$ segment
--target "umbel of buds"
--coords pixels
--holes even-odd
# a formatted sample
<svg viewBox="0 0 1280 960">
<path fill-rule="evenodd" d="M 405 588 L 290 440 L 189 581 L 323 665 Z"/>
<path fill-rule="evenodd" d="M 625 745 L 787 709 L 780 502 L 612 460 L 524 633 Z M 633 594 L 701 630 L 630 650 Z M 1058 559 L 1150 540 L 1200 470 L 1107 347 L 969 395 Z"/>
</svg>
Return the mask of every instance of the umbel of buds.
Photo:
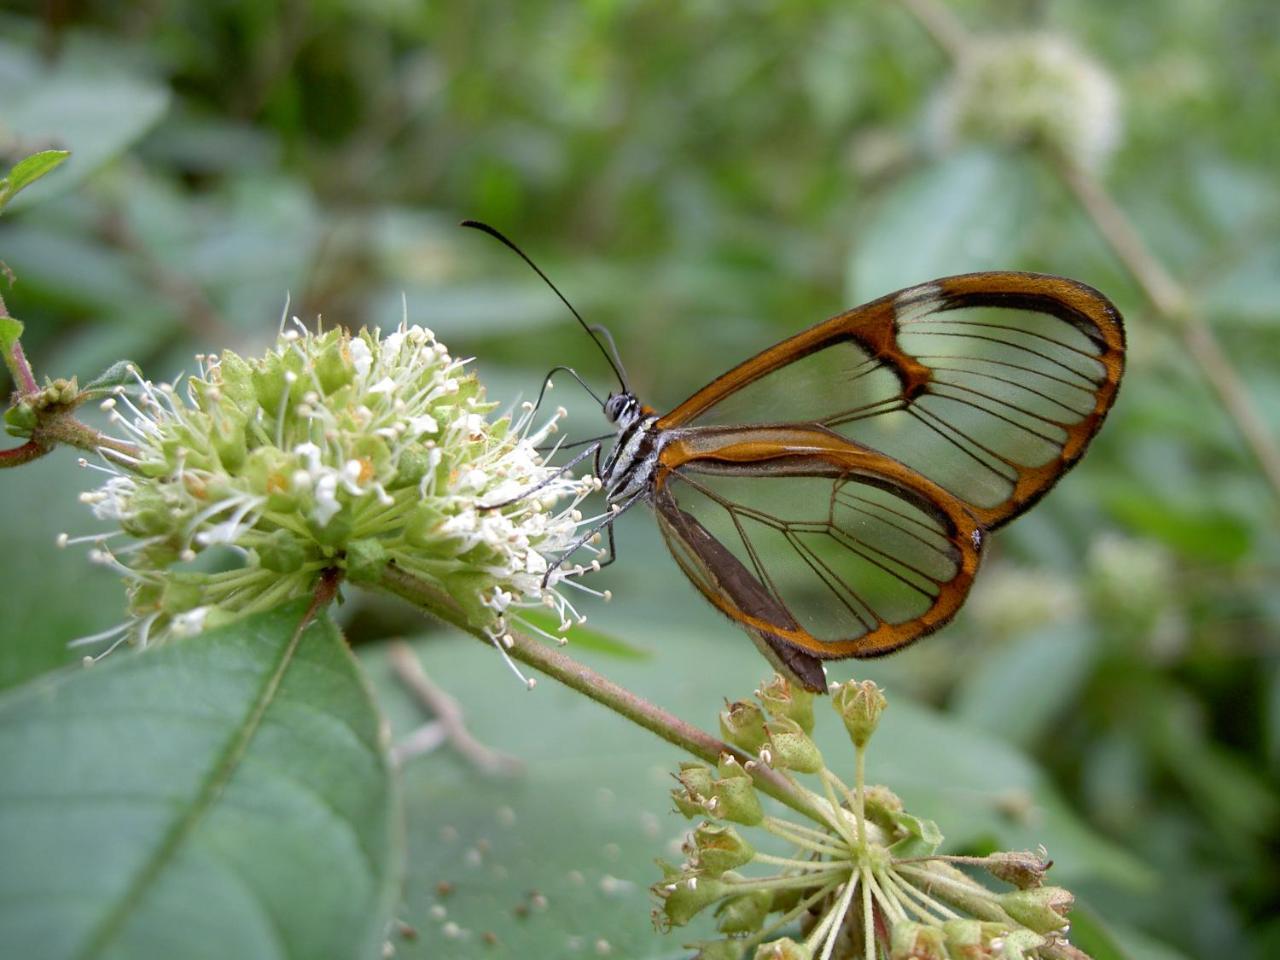
<svg viewBox="0 0 1280 960">
<path fill-rule="evenodd" d="M 145 380 L 135 370 L 133 387 L 120 388 L 102 405 L 134 451 L 100 450 L 106 482 L 81 498 L 116 530 L 74 539 L 93 542 L 92 558 L 118 571 L 128 583 L 130 620 L 111 631 L 79 642 L 153 644 L 309 594 L 322 572 L 336 569 L 352 581 L 373 583 L 391 563 L 451 596 L 472 623 L 500 643 L 523 608 L 549 606 L 563 629 L 579 617 L 557 586 L 580 569 L 549 569 L 549 560 L 570 546 L 582 515 L 574 508 L 597 482 L 559 474 L 536 449 L 555 429 L 562 410 L 535 429 L 530 404 L 518 416 L 493 419 L 481 385 L 424 327 L 402 325 L 392 334 L 309 331 L 295 320 L 263 357 L 246 359 L 230 351 L 198 359 L 198 373 L 179 386 Z"/>
<path fill-rule="evenodd" d="M 967 136 L 1016 145 L 1044 144 L 1084 168 L 1100 168 L 1111 157 L 1120 139 L 1122 128 L 1117 84 L 1101 66 L 1063 34 L 1033 32 L 977 38 L 959 62 L 956 72 L 934 102 L 933 122 L 940 139 L 952 140 Z"/>
<path fill-rule="evenodd" d="M 722 735 L 746 760 L 726 751 L 715 768 L 696 763 L 682 763 L 672 795 L 678 812 L 700 821 L 684 842 L 685 861 L 678 866 L 659 861 L 664 877 L 651 888 L 658 902 L 653 914 L 656 927 L 666 932 L 711 909 L 721 937 L 692 944 L 701 960 L 951 960 L 957 958 L 1088 960 L 1066 940 L 1073 896 L 1065 889 L 1043 885 L 1049 864 L 1043 852 L 998 853 L 979 858 L 938 856 L 943 838 L 935 823 L 907 814 L 901 800 L 886 787 L 864 784 L 864 754 L 887 702 L 874 682 L 847 683 L 833 690 L 831 700 L 855 749 L 854 782 L 850 786 L 829 768 L 810 736 L 814 727 L 813 696 L 777 676 L 755 693 L 760 705 L 744 700 L 728 704 L 720 717 Z M 809 819 L 803 823 L 769 814 L 757 793 L 755 776 L 768 766 L 793 789 Z M 985 870 L 1004 890 L 979 882 L 973 871 Z M 819 789 L 810 789 L 796 774 L 813 775 Z M 758 842 L 742 835 L 751 829 L 761 834 Z"/>
</svg>

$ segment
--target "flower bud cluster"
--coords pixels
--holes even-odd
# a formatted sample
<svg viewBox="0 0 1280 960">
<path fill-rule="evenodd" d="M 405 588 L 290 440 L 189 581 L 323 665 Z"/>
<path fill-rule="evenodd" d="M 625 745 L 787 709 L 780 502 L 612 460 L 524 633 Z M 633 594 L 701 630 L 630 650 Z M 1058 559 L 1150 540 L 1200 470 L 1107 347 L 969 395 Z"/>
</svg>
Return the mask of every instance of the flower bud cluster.
<svg viewBox="0 0 1280 960">
<path fill-rule="evenodd" d="M 1085 168 L 1098 168 L 1108 160 L 1120 140 L 1121 128 L 1118 87 L 1109 74 L 1063 34 L 1036 32 L 978 38 L 935 103 L 933 117 L 938 134 L 946 141 L 968 136 L 1016 145 L 1043 143 Z"/>
<path fill-rule="evenodd" d="M 323 570 L 338 569 L 351 581 L 373 583 L 391 564 L 450 595 L 472 623 L 499 641 L 522 608 L 546 606 L 556 611 L 563 630 L 578 614 L 556 587 L 580 568 L 552 569 L 553 558 L 571 545 L 581 516 L 575 508 L 597 482 L 556 472 L 536 449 L 554 430 L 563 410 L 534 430 L 530 405 L 517 417 L 492 420 L 482 387 L 427 329 L 405 324 L 387 336 L 365 330 L 354 336 L 340 329 L 311 333 L 296 321 L 263 357 L 248 360 L 230 351 L 198 359 L 200 371 L 180 388 L 136 378 L 134 388 L 118 388 L 102 405 L 136 452 L 101 451 L 108 477 L 99 488 L 82 496 L 97 517 L 117 525 L 116 532 L 80 538 L 96 544 L 91 557 L 123 574 L 128 584 L 131 620 L 116 631 L 86 641 L 120 637 L 144 646 L 309 594 Z"/>
<path fill-rule="evenodd" d="M 1067 890 L 1042 884 L 1049 864 L 1042 852 L 997 853 L 981 858 L 944 857 L 935 853 L 944 840 L 935 823 L 908 814 L 901 799 L 886 787 L 863 784 L 861 758 L 887 704 L 882 691 L 872 682 L 852 682 L 833 688 L 831 700 L 857 753 L 859 775 L 851 787 L 828 768 L 812 738 L 814 697 L 777 676 L 755 693 L 758 701 L 729 702 L 719 716 L 722 736 L 739 754 L 724 752 L 715 768 L 699 763 L 682 763 L 672 795 L 677 810 L 688 818 L 702 818 L 685 840 L 681 865 L 659 862 L 664 877 L 651 888 L 658 902 L 653 913 L 655 925 L 665 932 L 711 910 L 721 937 L 696 943 L 700 960 L 831 960 L 835 958 L 943 960 L 954 958 L 1088 960 L 1065 940 L 1073 898 Z M 793 790 L 791 807 L 804 812 L 808 823 L 769 815 L 758 793 L 757 777 L 766 765 Z M 1011 889 L 995 891 L 955 865 L 955 861 L 985 870 Z M 795 774 L 816 776 L 820 788 L 808 789 Z M 750 828 L 760 832 L 763 845 L 742 836 Z"/>
</svg>

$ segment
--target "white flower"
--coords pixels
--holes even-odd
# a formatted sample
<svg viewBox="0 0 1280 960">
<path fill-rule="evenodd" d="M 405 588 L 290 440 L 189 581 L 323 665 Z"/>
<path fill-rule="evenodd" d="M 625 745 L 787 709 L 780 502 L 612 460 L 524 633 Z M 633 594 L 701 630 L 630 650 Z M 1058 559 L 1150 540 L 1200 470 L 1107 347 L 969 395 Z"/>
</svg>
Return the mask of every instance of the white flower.
<svg viewBox="0 0 1280 960">
<path fill-rule="evenodd" d="M 933 104 L 932 123 L 936 135 L 946 143 L 968 135 L 1016 144 L 1043 141 L 1087 169 L 1103 166 L 1118 145 L 1122 130 L 1118 87 L 1107 71 L 1063 34 L 1045 32 L 1029 32 L 977 39 Z"/>
<path fill-rule="evenodd" d="M 354 336 L 338 330 L 314 334 L 297 324 L 261 359 L 245 360 L 230 352 L 199 360 L 199 373 L 180 391 L 142 379 L 104 404 L 113 422 L 137 448 L 136 457 L 102 451 L 108 479 L 82 498 L 97 518 L 118 524 L 121 531 L 95 538 L 94 557 L 124 575 L 129 584 L 134 642 L 197 633 L 215 610 L 217 623 L 311 593 L 321 572 L 336 566 L 376 584 L 377 571 L 347 564 L 348 555 L 381 557 L 449 594 L 499 647 L 524 609 L 551 607 L 566 625 L 581 618 L 557 587 L 582 569 L 558 565 L 576 543 L 577 505 L 596 485 L 548 467 L 536 450 L 564 413 L 559 410 L 535 431 L 528 406 L 514 423 L 490 422 L 482 387 L 424 328 L 404 325 L 385 338 L 366 331 Z M 206 575 L 176 568 L 216 545 L 242 558 L 242 568 Z M 131 539 L 127 546 L 107 550 L 103 541 L 119 534 Z"/>
</svg>

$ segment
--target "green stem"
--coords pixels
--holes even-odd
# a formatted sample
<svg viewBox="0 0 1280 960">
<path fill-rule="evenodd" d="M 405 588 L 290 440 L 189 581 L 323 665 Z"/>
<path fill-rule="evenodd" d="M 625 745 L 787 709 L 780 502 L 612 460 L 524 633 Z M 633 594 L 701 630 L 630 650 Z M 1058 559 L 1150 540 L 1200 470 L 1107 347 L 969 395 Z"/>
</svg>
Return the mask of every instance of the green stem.
<svg viewBox="0 0 1280 960">
<path fill-rule="evenodd" d="M 762 853 L 757 850 L 753 862 L 765 863 L 776 866 L 789 867 L 808 872 L 821 872 L 832 866 L 843 866 L 838 863 L 783 857 Z M 843 865 L 846 869 L 848 865 Z"/>
<path fill-rule="evenodd" d="M 40 458 L 49 452 L 49 448 L 33 440 L 30 440 L 24 444 L 13 449 L 0 450 L 0 469 L 19 466 Z"/>
<path fill-rule="evenodd" d="M 914 902 L 919 904 L 923 910 L 937 912 L 944 920 L 960 917 L 957 913 L 944 904 L 931 897 L 919 888 L 896 875 L 893 870 L 885 870 L 885 881 L 898 892 L 900 898 L 906 902 Z"/>
<path fill-rule="evenodd" d="M 916 886 L 936 895 L 942 900 L 980 919 L 1013 924 L 1012 920 L 996 902 L 993 892 L 976 884 L 962 873 L 937 862 L 927 866 L 902 864 L 897 867 L 897 872 L 907 880 L 914 880 Z"/>
<path fill-rule="evenodd" d="M 855 810 L 859 843 L 865 854 L 867 847 L 865 812 L 865 757 L 866 751 L 865 744 L 855 745 Z"/>
<path fill-rule="evenodd" d="M 864 934 L 864 960 L 875 960 L 875 931 L 871 889 L 866 881 L 869 876 L 869 870 L 865 861 L 861 867 L 863 880 L 862 887 L 863 920 Z"/>
<path fill-rule="evenodd" d="M 621 716 L 702 760 L 714 765 L 725 752 L 745 762 L 751 758 L 740 750 L 646 700 L 561 652 L 521 633 L 512 632 L 513 644 L 507 651 L 508 655 L 592 699 Z M 483 632 L 469 622 L 465 613 L 451 596 L 392 563 L 383 570 L 378 586 L 407 600 L 427 612 L 475 637 L 487 645 L 492 643 Z M 821 821 L 825 819 L 824 811 L 816 807 L 811 799 L 795 789 L 773 770 L 761 764 L 753 764 L 749 772 L 758 788 L 802 815 Z"/>
<path fill-rule="evenodd" d="M 782 915 L 757 933 L 743 941 L 744 946 L 752 946 L 762 942 L 776 932 L 781 930 L 793 921 L 807 912 L 810 907 L 831 893 L 838 885 L 836 881 L 830 881 L 812 894 L 799 902 L 793 908 Z"/>
</svg>

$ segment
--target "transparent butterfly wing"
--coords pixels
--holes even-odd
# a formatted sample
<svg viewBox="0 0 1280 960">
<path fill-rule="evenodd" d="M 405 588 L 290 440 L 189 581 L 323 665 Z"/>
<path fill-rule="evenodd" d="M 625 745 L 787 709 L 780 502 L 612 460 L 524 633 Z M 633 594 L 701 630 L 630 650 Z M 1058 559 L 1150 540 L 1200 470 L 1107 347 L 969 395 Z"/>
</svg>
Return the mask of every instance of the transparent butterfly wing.
<svg viewBox="0 0 1280 960">
<path fill-rule="evenodd" d="M 891 456 L 958 499 L 988 528 L 1008 521 L 1034 503 L 1081 456 L 1113 402 L 1123 368 L 1124 340 L 1120 317 L 1108 300 L 1088 286 L 1060 278 L 1018 273 L 984 273 L 948 278 L 890 295 L 806 330 L 734 368 L 664 417 L 658 426 L 673 431 L 721 426 L 803 424 L 821 427 L 859 445 Z"/>
<path fill-rule="evenodd" d="M 742 428 L 732 431 L 697 431 L 665 448 L 653 502 L 664 537 L 681 568 L 711 602 L 775 649 L 791 646 L 816 659 L 875 656 L 889 652 L 946 623 L 963 602 L 979 563 L 982 535 L 979 525 L 959 501 L 889 457 L 855 449 L 839 438 L 811 428 Z"/>
</svg>

